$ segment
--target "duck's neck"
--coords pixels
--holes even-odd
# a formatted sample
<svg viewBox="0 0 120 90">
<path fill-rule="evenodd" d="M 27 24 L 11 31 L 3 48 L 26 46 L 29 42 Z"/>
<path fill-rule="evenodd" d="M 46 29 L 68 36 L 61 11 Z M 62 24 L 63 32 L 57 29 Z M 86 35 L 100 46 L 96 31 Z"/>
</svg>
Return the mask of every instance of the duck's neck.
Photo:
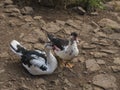
<svg viewBox="0 0 120 90">
<path fill-rule="evenodd" d="M 77 42 L 75 41 L 69 41 L 69 45 L 67 46 L 77 46 Z"/>
<path fill-rule="evenodd" d="M 48 60 L 47 64 L 48 62 L 49 72 L 53 72 L 57 67 L 57 61 L 55 57 L 53 55 L 50 50 L 47 50 L 46 52 L 47 58 L 47 62 Z"/>
</svg>

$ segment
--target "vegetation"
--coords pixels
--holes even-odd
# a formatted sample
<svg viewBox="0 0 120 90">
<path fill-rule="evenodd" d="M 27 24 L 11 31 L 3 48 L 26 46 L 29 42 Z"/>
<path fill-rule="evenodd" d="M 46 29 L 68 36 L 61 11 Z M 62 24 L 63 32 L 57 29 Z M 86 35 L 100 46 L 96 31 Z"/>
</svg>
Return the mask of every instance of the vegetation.
<svg viewBox="0 0 120 90">
<path fill-rule="evenodd" d="M 98 8 L 103 9 L 103 0 L 76 0 L 76 3 L 81 6 L 87 11 L 91 11 L 89 12 L 96 10 Z"/>
<path fill-rule="evenodd" d="M 41 5 L 54 7 L 56 8 L 60 8 L 64 9 L 62 8 L 66 9 L 68 7 L 76 6 L 80 6 L 84 8 L 85 10 L 90 12 L 93 11 L 94 11 L 98 8 L 103 9 L 103 5 L 102 4 L 103 0 L 41 0 L 40 5 L 41 3 Z M 28 4 L 32 4 L 38 2 L 36 1 L 40 1 L 40 0 L 14 0 L 17 4 L 18 2 L 21 3 L 22 1 L 22 4 L 26 4 L 24 3 Z"/>
</svg>

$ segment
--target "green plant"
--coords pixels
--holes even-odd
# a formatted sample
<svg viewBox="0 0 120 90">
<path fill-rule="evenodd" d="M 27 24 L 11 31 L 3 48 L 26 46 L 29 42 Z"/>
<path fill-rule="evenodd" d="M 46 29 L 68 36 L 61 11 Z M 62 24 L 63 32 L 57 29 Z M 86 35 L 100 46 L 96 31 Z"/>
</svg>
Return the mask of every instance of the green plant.
<svg viewBox="0 0 120 90">
<path fill-rule="evenodd" d="M 76 3 L 81 6 L 87 11 L 91 11 L 89 12 L 93 11 L 98 8 L 103 9 L 104 7 L 103 6 L 103 2 L 102 4 L 103 0 L 76 0 Z"/>
</svg>

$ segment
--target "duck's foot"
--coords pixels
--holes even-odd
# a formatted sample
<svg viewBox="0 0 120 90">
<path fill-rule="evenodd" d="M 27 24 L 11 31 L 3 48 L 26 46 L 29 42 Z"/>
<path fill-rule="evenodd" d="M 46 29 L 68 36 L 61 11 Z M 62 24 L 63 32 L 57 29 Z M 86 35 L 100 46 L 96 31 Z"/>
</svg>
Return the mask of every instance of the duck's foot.
<svg viewBox="0 0 120 90">
<path fill-rule="evenodd" d="M 66 62 L 65 65 L 65 67 L 70 68 L 68 69 L 73 68 L 74 64 L 69 62 Z"/>
<path fill-rule="evenodd" d="M 60 66 L 61 68 L 65 67 L 65 62 L 63 61 L 60 62 Z"/>
<path fill-rule="evenodd" d="M 67 67 L 65 68 L 69 68 L 69 69 L 73 67 L 75 65 L 73 63 L 67 62 L 64 60 L 59 60 L 59 66 L 62 68 Z"/>
</svg>

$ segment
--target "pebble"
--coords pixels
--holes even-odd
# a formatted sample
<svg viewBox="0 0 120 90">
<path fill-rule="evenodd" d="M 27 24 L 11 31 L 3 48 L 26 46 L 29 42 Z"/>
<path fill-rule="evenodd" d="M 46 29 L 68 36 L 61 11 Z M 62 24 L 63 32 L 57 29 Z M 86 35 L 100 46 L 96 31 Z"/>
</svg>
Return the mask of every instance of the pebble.
<svg viewBox="0 0 120 90">
<path fill-rule="evenodd" d="M 29 15 L 33 14 L 34 11 L 32 7 L 26 6 L 21 9 L 21 13 L 25 15 Z"/>
<path fill-rule="evenodd" d="M 111 67 L 113 71 L 114 72 L 116 72 L 114 73 L 120 72 L 120 66 L 111 66 Z"/>
<path fill-rule="evenodd" d="M 98 59 L 97 62 L 99 65 L 104 65 L 105 63 L 105 61 L 103 60 Z"/>
</svg>

